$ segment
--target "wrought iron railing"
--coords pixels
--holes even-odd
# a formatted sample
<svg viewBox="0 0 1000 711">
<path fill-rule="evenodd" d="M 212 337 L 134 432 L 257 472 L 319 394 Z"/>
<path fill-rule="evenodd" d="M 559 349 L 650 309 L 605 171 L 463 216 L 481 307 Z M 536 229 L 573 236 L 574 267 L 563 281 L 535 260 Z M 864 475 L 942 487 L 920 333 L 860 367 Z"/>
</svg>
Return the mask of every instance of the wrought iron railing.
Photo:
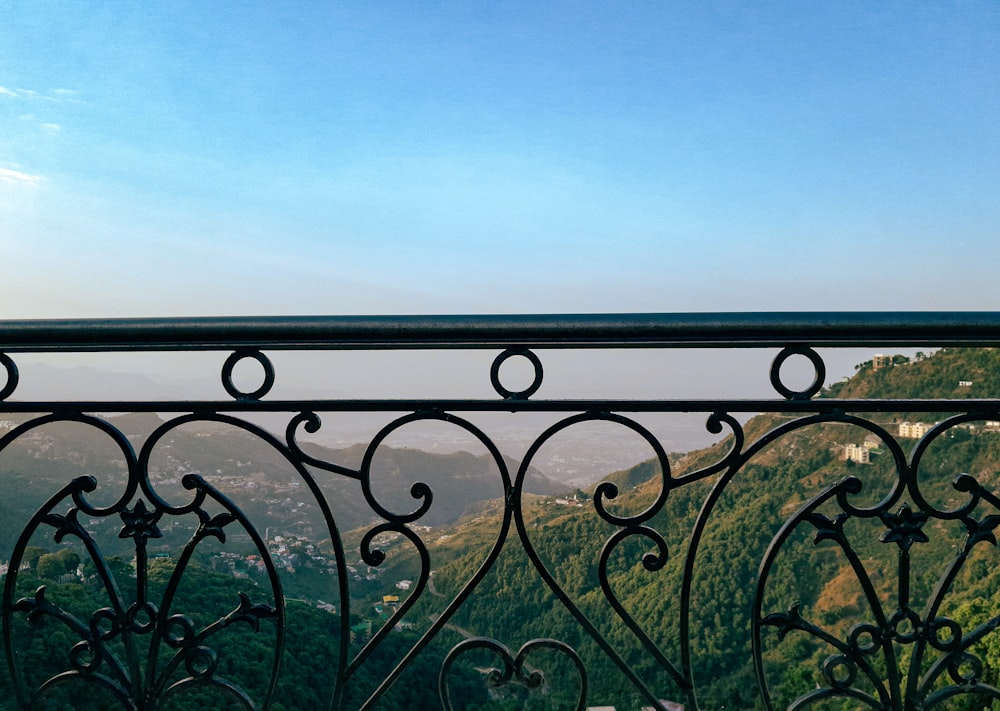
<svg viewBox="0 0 1000 711">
<path fill-rule="evenodd" d="M 239 708 L 292 708 L 302 685 L 331 709 L 378 708 L 432 697 L 441 708 L 577 708 L 597 703 L 626 708 L 864 708 L 885 709 L 982 708 L 1000 702 L 996 681 L 1000 658 L 993 552 L 1000 510 L 995 470 L 968 471 L 948 458 L 964 453 L 989 458 L 989 432 L 1000 425 L 1000 394 L 967 387 L 987 376 L 954 372 L 955 393 L 874 398 L 825 387 L 827 354 L 843 349 L 991 349 L 1000 344 L 1000 313 L 775 313 L 575 316 L 390 317 L 24 321 L 0 322 L 0 472 L 8 508 L 2 617 L 6 702 L 13 709 L 116 704 L 137 710 L 227 703 Z M 576 394 L 544 398 L 543 364 L 556 350 L 622 356 L 619 350 L 718 352 L 773 354 L 769 396 L 676 398 L 668 390 L 686 374 L 646 373 L 650 397 L 590 397 L 591 385 L 614 386 L 613 373 L 578 378 Z M 493 361 L 481 380 L 493 387 L 489 395 L 457 395 L 437 376 L 448 397 L 271 394 L 280 390 L 283 353 L 416 351 L 422 364 L 449 350 L 483 352 Z M 32 397 L 22 364 L 49 354 L 121 354 L 216 353 L 225 397 Z M 478 446 L 494 478 L 492 496 L 481 497 L 473 519 L 434 519 L 436 501 L 463 496 L 461 477 L 442 489 L 414 480 L 401 498 L 380 488 L 379 451 L 406 428 L 431 422 Z M 530 493 L 540 451 L 574 428 L 598 425 L 648 447 L 648 476 L 622 472 L 581 498 Z M 685 459 L 671 454 L 648 417 L 690 413 L 723 442 Z M 265 466 L 236 458 L 212 471 L 195 468 L 178 448 L 218 436 L 234 433 L 247 455 L 269 452 Z M 384 418 L 359 450 L 319 448 L 308 439 L 366 412 Z M 518 452 L 500 445 L 490 412 L 537 429 Z M 857 466 L 840 460 L 836 427 L 854 435 Z M 792 385 L 784 372 L 790 359 L 806 363 L 806 384 Z M 505 385 L 508 362 L 528 365 L 524 382 Z M 900 435 L 898 420 L 930 423 L 912 440 Z M 249 387 L 233 374 L 250 362 L 262 375 Z M 187 610 L 210 592 L 228 607 Z M 316 383 L 333 379 L 318 360 L 288 369 L 315 368 Z M 120 413 L 154 413 L 138 431 Z M 513 570 L 527 571 L 534 582 L 515 585 Z M 957 441 L 968 446 L 948 449 L 931 468 L 932 454 Z M 379 575 L 387 565 L 398 566 L 395 584 Z M 750 555 L 754 570 L 732 586 Z"/>
</svg>

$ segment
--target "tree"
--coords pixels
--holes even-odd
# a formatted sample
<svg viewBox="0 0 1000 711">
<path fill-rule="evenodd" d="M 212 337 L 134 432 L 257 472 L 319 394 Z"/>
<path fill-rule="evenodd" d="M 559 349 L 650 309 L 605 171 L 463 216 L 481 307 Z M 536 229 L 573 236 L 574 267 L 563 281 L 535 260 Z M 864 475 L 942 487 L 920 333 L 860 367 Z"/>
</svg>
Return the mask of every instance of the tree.
<svg viewBox="0 0 1000 711">
<path fill-rule="evenodd" d="M 47 549 L 36 546 L 27 546 L 22 557 L 22 561 L 28 564 L 30 570 L 35 572 L 38 561 L 41 557 L 49 553 Z"/>
<path fill-rule="evenodd" d="M 53 579 L 57 578 L 66 573 L 71 573 L 77 570 L 80 563 L 80 558 L 78 554 L 70 548 L 63 548 L 56 552 L 44 554 L 38 559 L 36 567 L 36 572 L 39 577 Z"/>
</svg>

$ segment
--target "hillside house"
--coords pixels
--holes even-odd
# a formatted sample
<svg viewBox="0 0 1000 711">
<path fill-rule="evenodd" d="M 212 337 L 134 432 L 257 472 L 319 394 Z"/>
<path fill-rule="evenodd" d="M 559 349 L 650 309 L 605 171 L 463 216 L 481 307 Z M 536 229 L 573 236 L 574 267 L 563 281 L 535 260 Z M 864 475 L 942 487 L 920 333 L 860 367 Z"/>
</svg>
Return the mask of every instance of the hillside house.
<svg viewBox="0 0 1000 711">
<path fill-rule="evenodd" d="M 870 448 L 864 445 L 851 444 L 845 445 L 844 460 L 862 464 L 870 464 Z"/>
<path fill-rule="evenodd" d="M 899 436 L 905 438 L 921 438 L 937 423 L 907 422 L 902 422 L 899 426 Z"/>
</svg>

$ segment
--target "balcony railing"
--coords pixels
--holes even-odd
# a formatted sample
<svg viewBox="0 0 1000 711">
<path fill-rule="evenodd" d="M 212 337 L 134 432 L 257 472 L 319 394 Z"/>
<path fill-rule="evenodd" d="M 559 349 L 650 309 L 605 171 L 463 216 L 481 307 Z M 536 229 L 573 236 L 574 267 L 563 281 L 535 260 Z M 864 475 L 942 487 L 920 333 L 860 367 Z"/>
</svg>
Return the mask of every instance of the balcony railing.
<svg viewBox="0 0 1000 711">
<path fill-rule="evenodd" d="M 317 702 L 330 709 L 439 708 L 706 708 L 877 709 L 988 708 L 999 702 L 1000 643 L 995 550 L 1000 507 L 990 455 L 992 429 L 1000 429 L 1000 392 L 980 392 L 984 372 L 948 372 L 952 389 L 872 396 L 827 383 L 828 364 L 855 350 L 988 353 L 1000 343 L 1000 313 L 776 313 L 656 315 L 189 319 L 0 322 L 0 479 L 3 483 L 3 657 L 1 708 L 227 708 L 298 708 Z M 107 363 L 112 372 L 167 368 L 193 354 L 185 378 L 213 377 L 225 394 L 140 397 L 75 389 L 53 398 L 39 361 Z M 543 453 L 567 441 L 549 462 L 628 445 L 646 452 L 590 490 L 560 493 L 541 478 Z M 772 365 L 755 374 L 770 392 L 719 396 L 721 375 L 697 366 L 722 352 L 730 366 L 754 374 L 763 353 Z M 684 456 L 671 453 L 671 429 L 683 416 L 699 420 L 706 449 Z M 545 395 L 560 366 L 574 370 L 558 397 Z M 329 360 L 341 351 L 360 353 L 347 373 Z M 656 358 L 683 351 L 670 373 L 656 369 Z M 359 447 L 335 433 L 371 429 Z M 587 372 L 565 354 L 599 357 Z M 704 379 L 704 396 L 692 396 L 694 372 Z M 374 391 L 377 397 L 353 392 L 366 377 Z"/>
</svg>

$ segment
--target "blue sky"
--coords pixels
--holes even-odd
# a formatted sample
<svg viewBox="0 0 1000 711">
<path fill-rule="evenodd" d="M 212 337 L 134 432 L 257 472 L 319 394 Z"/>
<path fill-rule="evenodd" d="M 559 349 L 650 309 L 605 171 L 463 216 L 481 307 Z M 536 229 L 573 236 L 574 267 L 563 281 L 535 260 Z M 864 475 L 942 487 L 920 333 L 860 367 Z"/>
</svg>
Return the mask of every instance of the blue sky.
<svg viewBox="0 0 1000 711">
<path fill-rule="evenodd" d="M 1000 309 L 1000 294 L 993 286 L 1000 241 L 1000 5 L 993 0 L 960 2 L 342 3 L 77 2 L 0 0 L 0 318 L 186 315 L 900 309 Z"/>
</svg>

